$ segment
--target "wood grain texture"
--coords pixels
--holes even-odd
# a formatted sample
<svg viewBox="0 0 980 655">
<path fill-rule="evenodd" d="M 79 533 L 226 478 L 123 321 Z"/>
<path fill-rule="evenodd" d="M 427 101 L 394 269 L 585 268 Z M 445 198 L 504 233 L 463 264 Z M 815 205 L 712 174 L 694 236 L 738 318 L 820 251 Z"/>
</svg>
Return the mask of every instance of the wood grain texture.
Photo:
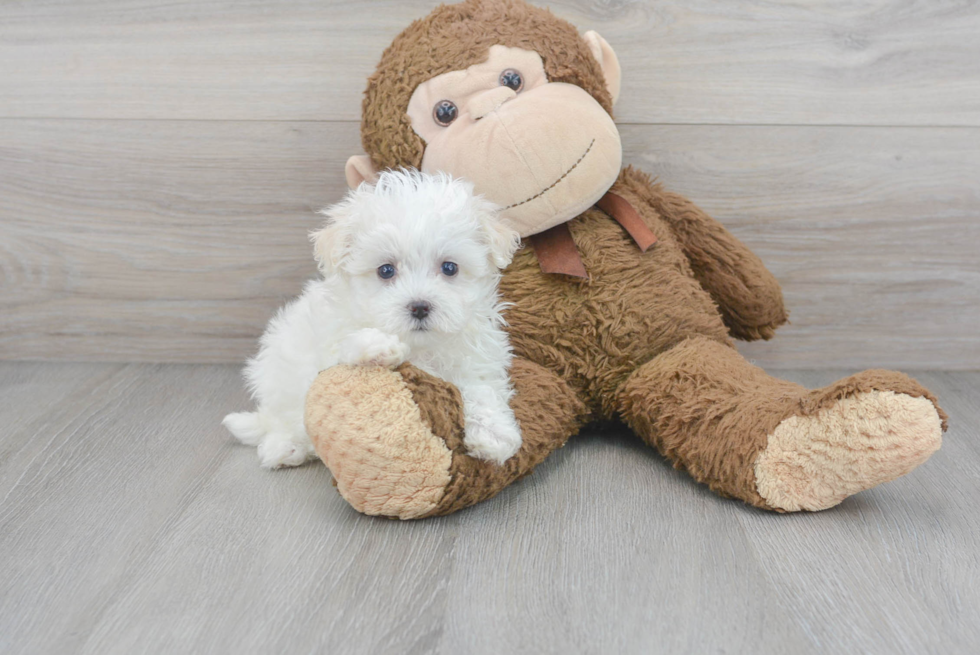
<svg viewBox="0 0 980 655">
<path fill-rule="evenodd" d="M 46 444 L 40 442 L 44 433 L 53 436 L 57 432 L 72 431 L 92 417 L 98 406 L 84 402 L 89 395 L 103 395 L 112 391 L 122 365 L 112 364 L 67 364 L 57 367 L 28 364 L 12 364 L 4 367 L 0 395 L 0 415 L 2 422 L 0 441 L 0 497 L 6 496 L 19 482 L 32 461 Z"/>
<path fill-rule="evenodd" d="M 238 360 L 255 348 L 255 337 L 276 307 L 298 292 L 304 279 L 316 274 L 307 233 L 321 222 L 313 211 L 341 197 L 343 161 L 358 139 L 346 125 L 254 122 L 0 121 L 0 252 L 2 271 L 0 357 L 167 360 Z"/>
<path fill-rule="evenodd" d="M 626 77 L 618 115 L 623 122 L 686 123 L 915 125 L 980 125 L 980 4 L 936 0 L 835 0 L 828 2 L 627 1 L 557 0 L 544 4 L 582 29 L 598 29 L 618 52 Z M 365 80 L 390 40 L 411 21 L 428 13 L 438 0 L 316 0 L 162 3 L 151 0 L 103 0 L 82 3 L 56 0 L 42 3 L 0 3 L 0 112 L 1 117 L 180 119 L 357 120 Z"/>
<path fill-rule="evenodd" d="M 272 473 L 259 470 L 254 450 L 236 445 L 218 424 L 222 414 L 247 406 L 236 367 L 218 366 L 0 363 L 0 451 L 19 453 L 3 465 L 0 506 L 0 650 L 13 653 L 276 652 L 385 653 L 751 652 L 756 653 L 972 653 L 980 639 L 980 524 L 974 502 L 980 490 L 980 373 L 922 373 L 920 380 L 938 394 L 952 419 L 943 448 L 913 474 L 849 499 L 837 508 L 816 514 L 774 515 L 714 496 L 619 428 L 580 434 L 529 477 L 488 502 L 448 517 L 408 523 L 359 516 L 338 496 L 321 464 Z M 787 378 L 812 386 L 827 384 L 844 371 L 789 372 Z M 37 396 L 51 409 L 25 420 L 20 399 Z"/>
<path fill-rule="evenodd" d="M 0 120 L 0 359 L 45 359 L 171 361 L 240 361 L 251 353 L 267 318 L 315 272 L 306 235 L 319 221 L 312 210 L 339 199 L 344 191 L 342 163 L 357 147 L 356 125 L 345 123 L 186 121 Z M 746 346 L 746 355 L 767 366 L 862 366 L 978 368 L 980 359 L 980 259 L 975 255 L 980 239 L 980 128 L 877 128 L 624 125 L 625 158 L 700 203 L 759 254 L 783 284 L 793 320 L 772 342 Z"/>
<path fill-rule="evenodd" d="M 980 130 L 956 128 L 930 129 L 677 126 L 654 128 L 636 126 L 624 132 L 627 160 L 659 176 L 667 186 L 692 198 L 750 246 L 776 275 L 784 290 L 791 323 L 778 331 L 774 341 L 742 345 L 742 353 L 764 366 L 823 368 L 836 366 L 977 369 L 980 362 L 980 242 Z"/>
</svg>

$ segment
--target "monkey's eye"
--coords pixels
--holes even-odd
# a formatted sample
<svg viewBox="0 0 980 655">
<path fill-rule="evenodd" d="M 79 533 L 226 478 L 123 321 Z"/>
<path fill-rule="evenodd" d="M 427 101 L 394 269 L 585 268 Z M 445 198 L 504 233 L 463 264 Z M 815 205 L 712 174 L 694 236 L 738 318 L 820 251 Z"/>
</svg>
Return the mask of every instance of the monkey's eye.
<svg viewBox="0 0 980 655">
<path fill-rule="evenodd" d="M 451 101 L 447 100 L 442 100 L 435 105 L 433 111 L 433 116 L 436 123 L 442 126 L 448 126 L 457 118 L 458 112 L 457 106 Z"/>
<path fill-rule="evenodd" d="M 450 277 L 455 276 L 458 272 L 458 266 L 455 262 L 447 261 L 442 264 L 441 269 L 443 274 Z"/>
<path fill-rule="evenodd" d="M 396 269 L 394 265 L 390 264 L 384 264 L 378 267 L 377 272 L 378 276 L 382 279 L 389 279 L 393 277 L 396 273 Z"/>
<path fill-rule="evenodd" d="M 514 69 L 507 69 L 502 72 L 499 78 L 499 85 L 508 87 L 514 91 L 515 93 L 520 91 L 523 87 L 523 78 L 520 72 Z"/>
</svg>

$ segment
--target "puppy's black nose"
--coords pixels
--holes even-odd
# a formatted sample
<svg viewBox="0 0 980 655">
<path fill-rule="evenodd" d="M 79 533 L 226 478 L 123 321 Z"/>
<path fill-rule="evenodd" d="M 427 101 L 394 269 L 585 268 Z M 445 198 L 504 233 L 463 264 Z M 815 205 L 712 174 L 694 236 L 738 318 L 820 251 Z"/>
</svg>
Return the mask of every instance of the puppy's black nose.
<svg viewBox="0 0 980 655">
<path fill-rule="evenodd" d="M 409 311 L 414 318 L 418 320 L 423 320 L 428 316 L 431 310 L 431 306 L 428 302 L 422 301 L 411 302 L 409 306 Z"/>
</svg>

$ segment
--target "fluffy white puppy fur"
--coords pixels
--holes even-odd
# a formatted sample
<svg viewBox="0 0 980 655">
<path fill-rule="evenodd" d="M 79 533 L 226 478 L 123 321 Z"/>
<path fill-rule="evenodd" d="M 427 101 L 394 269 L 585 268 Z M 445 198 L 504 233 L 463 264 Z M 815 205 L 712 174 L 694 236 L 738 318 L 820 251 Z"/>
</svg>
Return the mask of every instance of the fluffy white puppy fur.
<svg viewBox="0 0 980 655">
<path fill-rule="evenodd" d="M 258 354 L 248 362 L 244 372 L 258 411 L 228 414 L 222 423 L 243 443 L 257 446 L 261 466 L 271 468 L 300 465 L 316 456 L 303 422 L 306 393 L 320 371 L 338 364 L 396 366 L 406 361 L 458 387 L 464 404 L 465 445 L 471 456 L 503 463 L 521 448 L 520 429 L 508 403 L 513 393 L 508 374 L 511 355 L 497 290 L 501 270 L 510 262 L 520 242 L 519 235 L 497 219 L 495 206 L 473 193 L 472 185 L 445 175 L 432 176 L 415 172 L 382 172 L 376 185 L 362 184 L 338 204 L 321 212 L 329 218 L 325 227 L 311 235 L 323 278 L 308 282 L 301 296 L 280 310 L 263 333 Z"/>
</svg>

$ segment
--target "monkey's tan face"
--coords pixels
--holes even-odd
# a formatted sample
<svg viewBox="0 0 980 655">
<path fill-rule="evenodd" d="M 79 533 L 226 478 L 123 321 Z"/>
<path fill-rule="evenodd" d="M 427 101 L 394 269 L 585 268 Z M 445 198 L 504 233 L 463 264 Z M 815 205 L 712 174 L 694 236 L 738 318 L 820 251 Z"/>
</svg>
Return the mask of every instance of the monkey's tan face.
<svg viewBox="0 0 980 655">
<path fill-rule="evenodd" d="M 525 237 L 572 219 L 600 199 L 620 173 L 622 154 L 619 133 L 609 114 L 585 91 L 576 85 L 548 82 L 540 56 L 536 52 L 492 45 L 487 62 L 434 77 L 417 87 L 409 103 L 408 114 L 414 130 L 426 143 L 421 166 L 424 172 L 442 171 L 472 181 L 477 192 L 505 208 L 503 216 Z"/>
</svg>

